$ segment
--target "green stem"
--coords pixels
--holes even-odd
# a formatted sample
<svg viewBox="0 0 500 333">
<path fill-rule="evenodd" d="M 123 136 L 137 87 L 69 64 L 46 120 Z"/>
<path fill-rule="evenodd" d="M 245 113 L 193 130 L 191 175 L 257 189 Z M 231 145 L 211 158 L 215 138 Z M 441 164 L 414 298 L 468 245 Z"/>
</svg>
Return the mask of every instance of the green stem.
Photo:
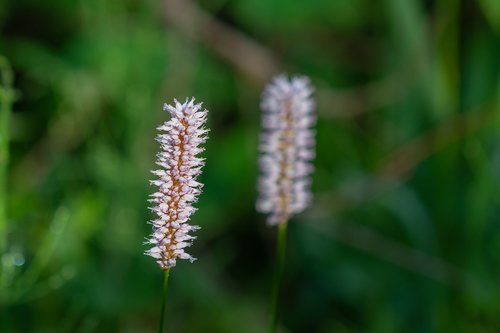
<svg viewBox="0 0 500 333">
<path fill-rule="evenodd" d="M 274 333 L 277 331 L 279 314 L 279 299 L 282 280 L 284 269 L 286 246 L 286 241 L 287 221 L 279 224 L 278 229 L 276 253 L 276 258 L 274 270 L 273 284 L 271 304 L 271 311 L 272 315 L 271 320 L 271 324 L 269 332 Z"/>
<path fill-rule="evenodd" d="M 170 268 L 164 271 L 164 279 L 163 292 L 161 309 L 160 320 L 159 333 L 163 333 L 164 331 L 164 327 L 165 311 L 167 295 L 168 286 L 168 282 L 169 278 Z"/>
<path fill-rule="evenodd" d="M 13 76 L 11 68 L 8 62 L 4 57 L 0 56 L 0 254 L 4 254 L 7 244 L 7 168 L 9 157 L 9 151 L 8 147 L 9 137 L 9 131 L 10 115 L 14 98 L 14 95 L 12 87 Z"/>
</svg>

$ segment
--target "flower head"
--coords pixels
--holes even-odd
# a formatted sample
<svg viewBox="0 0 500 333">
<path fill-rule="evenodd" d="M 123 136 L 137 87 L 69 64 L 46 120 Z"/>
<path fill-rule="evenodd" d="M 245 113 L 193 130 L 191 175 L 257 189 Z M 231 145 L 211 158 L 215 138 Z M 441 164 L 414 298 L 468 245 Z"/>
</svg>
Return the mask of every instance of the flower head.
<svg viewBox="0 0 500 333">
<path fill-rule="evenodd" d="M 208 131 L 204 127 L 208 111 L 203 109 L 201 103 L 196 105 L 194 97 L 182 104 L 175 100 L 175 105 L 164 104 L 164 108 L 172 117 L 157 129 L 164 133 L 157 135 L 156 139 L 160 144 L 161 150 L 157 155 L 156 164 L 162 167 L 151 172 L 159 178 L 150 182 L 158 188 L 149 200 L 154 206 L 150 208 L 156 215 L 156 219 L 152 220 L 153 231 L 147 243 L 154 246 L 144 253 L 154 258 L 162 269 L 168 269 L 176 265 L 176 259 L 196 260 L 191 255 L 185 252 L 185 248 L 189 246 L 194 238 L 189 232 L 200 228 L 187 223 L 191 216 L 196 210 L 192 204 L 197 201 L 197 197 L 201 192 L 202 184 L 195 180 L 200 173 L 205 160 L 196 156 L 204 150 L 198 146 L 206 141 Z"/>
<path fill-rule="evenodd" d="M 261 155 L 259 161 L 261 173 L 258 185 L 259 195 L 257 202 L 257 210 L 268 215 L 268 224 L 273 225 L 287 222 L 291 216 L 303 211 L 309 204 L 312 196 L 310 191 L 311 175 L 313 168 L 311 161 L 314 157 L 314 147 L 315 143 L 314 132 L 312 128 L 316 121 L 314 112 L 315 104 L 311 97 L 313 89 L 308 78 L 304 76 L 293 77 L 289 80 L 286 76 L 277 76 L 265 89 L 262 97 L 261 108 L 263 112 L 262 117 L 262 130 L 260 148 Z"/>
</svg>

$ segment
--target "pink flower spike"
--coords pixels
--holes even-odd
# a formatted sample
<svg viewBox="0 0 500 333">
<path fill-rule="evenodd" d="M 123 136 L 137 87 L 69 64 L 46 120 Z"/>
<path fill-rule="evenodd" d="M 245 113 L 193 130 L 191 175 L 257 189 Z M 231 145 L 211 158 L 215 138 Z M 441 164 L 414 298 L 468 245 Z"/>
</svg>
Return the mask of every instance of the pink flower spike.
<svg viewBox="0 0 500 333">
<path fill-rule="evenodd" d="M 150 208 L 158 216 L 149 223 L 154 227 L 152 233 L 147 243 L 154 246 L 144 253 L 154 258 L 164 271 L 175 266 L 177 259 L 186 259 L 192 262 L 196 259 L 184 251 L 195 237 L 188 235 L 190 231 L 200 228 L 187 223 L 196 209 L 192 206 L 201 192 L 202 184 L 196 181 L 197 176 L 201 173 L 201 168 L 204 164 L 204 160 L 195 156 L 204 150 L 198 146 L 206 142 L 208 130 L 204 128 L 208 111 L 202 108 L 202 103 L 196 104 L 194 97 L 182 104 L 175 100 L 173 105 L 165 104 L 163 110 L 168 111 L 172 118 L 157 128 L 164 134 L 158 134 L 156 140 L 160 143 L 161 151 L 157 155 L 156 164 L 163 168 L 152 172 L 157 178 L 150 183 L 158 188 L 151 196 L 150 202 L 156 205 Z"/>
<path fill-rule="evenodd" d="M 261 173 L 258 184 L 259 196 L 257 203 L 257 210 L 268 215 L 267 221 L 269 225 L 275 225 L 287 222 L 293 215 L 301 212 L 309 206 L 312 198 L 310 189 L 311 177 L 314 168 L 311 162 L 315 155 L 314 148 L 315 148 L 314 131 L 312 127 L 316 123 L 315 104 L 311 96 L 313 89 L 308 78 L 304 76 L 297 76 L 290 79 L 282 75 L 273 79 L 263 92 L 261 104 L 262 114 L 262 132 L 260 140 L 260 153 L 259 164 Z"/>
</svg>

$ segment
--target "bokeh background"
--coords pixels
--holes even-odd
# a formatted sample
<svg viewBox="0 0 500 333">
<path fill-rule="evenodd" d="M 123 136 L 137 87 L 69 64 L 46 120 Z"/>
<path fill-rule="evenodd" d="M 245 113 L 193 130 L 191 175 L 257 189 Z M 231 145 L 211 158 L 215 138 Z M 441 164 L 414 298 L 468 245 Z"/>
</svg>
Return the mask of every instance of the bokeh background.
<svg viewBox="0 0 500 333">
<path fill-rule="evenodd" d="M 211 133 L 204 156 L 207 161 L 201 180 L 206 184 L 192 222 L 202 227 L 190 252 L 199 259 L 193 265 L 183 261 L 172 271 L 167 312 L 168 332 L 249 333 L 266 331 L 276 231 L 265 226 L 265 218 L 255 212 L 260 93 L 267 81 L 277 73 L 298 73 L 310 76 L 315 86 L 318 109 L 316 171 L 314 175 L 314 206 L 290 222 L 280 332 L 357 333 L 500 332 L 500 29 L 500 2 L 496 0 L 310 0 L 161 0 L 1 0 L 0 5 L 0 52 L 13 66 L 15 100 L 10 121 L 1 128 L 9 136 L 8 192 L 0 200 L 7 201 L 7 228 L 0 237 L 8 243 L 2 250 L 0 289 L 0 329 L 1 333 L 28 332 L 157 332 L 163 275 L 151 258 L 144 256 L 142 243 L 150 231 L 147 199 L 156 150 L 155 128 L 169 117 L 162 110 L 162 103 L 195 95 L 208 108 Z"/>
</svg>

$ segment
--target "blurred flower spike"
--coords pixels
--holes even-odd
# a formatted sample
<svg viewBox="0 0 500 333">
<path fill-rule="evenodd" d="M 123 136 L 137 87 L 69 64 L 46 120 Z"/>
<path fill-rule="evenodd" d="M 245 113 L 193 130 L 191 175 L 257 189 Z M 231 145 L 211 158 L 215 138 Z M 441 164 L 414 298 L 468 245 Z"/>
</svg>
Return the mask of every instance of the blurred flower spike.
<svg viewBox="0 0 500 333">
<path fill-rule="evenodd" d="M 164 110 L 170 112 L 171 118 L 157 129 L 163 133 L 157 135 L 156 139 L 160 144 L 161 150 L 157 155 L 156 164 L 162 167 L 151 172 L 159 178 L 150 182 L 159 189 L 148 199 L 154 205 L 150 209 L 156 214 L 156 218 L 149 222 L 153 227 L 153 231 L 147 243 L 153 246 L 144 253 L 154 258 L 164 271 L 175 266 L 178 259 L 196 260 L 191 255 L 185 252 L 185 248 L 191 245 L 194 238 L 190 233 L 200 227 L 187 224 L 190 218 L 196 209 L 192 206 L 201 192 L 202 184 L 196 181 L 204 164 L 204 159 L 196 156 L 204 150 L 199 146 L 206 141 L 208 131 L 204 126 L 206 122 L 208 110 L 202 108 L 202 103 L 196 104 L 194 97 L 182 104 L 175 100 L 173 105 L 164 104 Z"/>
<path fill-rule="evenodd" d="M 257 203 L 257 210 L 268 215 L 267 221 L 269 225 L 275 225 L 287 222 L 293 215 L 301 212 L 309 206 L 312 198 L 310 189 L 311 183 L 311 174 L 314 168 L 311 162 L 315 155 L 315 133 L 312 127 L 316 124 L 315 103 L 311 96 L 313 91 L 310 81 L 306 76 L 297 76 L 289 79 L 283 74 L 273 79 L 263 92 L 261 106 L 262 112 L 262 130 L 259 149 L 261 154 L 259 160 L 261 172 L 258 184 L 259 196 Z"/>
</svg>

